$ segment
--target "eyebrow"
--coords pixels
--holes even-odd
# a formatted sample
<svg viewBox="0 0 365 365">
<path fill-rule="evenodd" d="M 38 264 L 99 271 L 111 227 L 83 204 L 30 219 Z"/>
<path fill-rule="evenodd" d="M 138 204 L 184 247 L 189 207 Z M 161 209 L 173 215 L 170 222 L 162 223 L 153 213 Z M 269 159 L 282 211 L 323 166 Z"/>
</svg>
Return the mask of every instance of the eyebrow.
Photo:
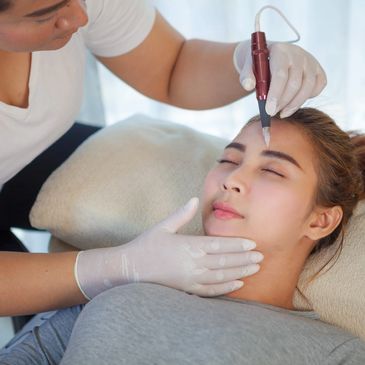
<svg viewBox="0 0 365 365">
<path fill-rule="evenodd" d="M 31 13 L 25 15 L 24 17 L 37 17 L 45 15 L 53 12 L 65 6 L 69 1 L 70 0 L 64 0 L 62 1 L 49 7 L 37 10 Z"/>
<path fill-rule="evenodd" d="M 287 154 L 280 151 L 270 150 L 265 150 L 261 152 L 261 155 L 266 157 L 270 157 L 287 161 L 293 164 L 300 169 L 303 170 L 299 163 L 291 156 Z M 225 149 L 231 148 L 239 150 L 241 152 L 245 152 L 246 150 L 246 146 L 240 143 L 234 142 L 232 142 L 225 147 Z"/>
</svg>

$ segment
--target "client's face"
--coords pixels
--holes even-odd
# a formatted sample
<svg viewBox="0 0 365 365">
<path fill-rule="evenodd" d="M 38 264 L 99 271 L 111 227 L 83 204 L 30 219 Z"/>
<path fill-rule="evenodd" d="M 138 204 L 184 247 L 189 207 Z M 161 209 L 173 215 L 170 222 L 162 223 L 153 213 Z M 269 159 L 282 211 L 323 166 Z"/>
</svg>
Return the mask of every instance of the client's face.
<svg viewBox="0 0 365 365">
<path fill-rule="evenodd" d="M 206 178 L 203 196 L 203 226 L 207 235 L 245 237 L 255 240 L 258 246 L 262 248 L 284 249 L 288 245 L 298 243 L 305 235 L 305 228 L 313 209 L 313 203 L 317 181 L 315 166 L 316 157 L 310 143 L 299 128 L 284 121 L 272 120 L 271 139 L 269 150 L 264 142 L 260 123 L 256 122 L 244 128 L 240 133 L 225 149 L 217 166 L 210 171 Z"/>
</svg>

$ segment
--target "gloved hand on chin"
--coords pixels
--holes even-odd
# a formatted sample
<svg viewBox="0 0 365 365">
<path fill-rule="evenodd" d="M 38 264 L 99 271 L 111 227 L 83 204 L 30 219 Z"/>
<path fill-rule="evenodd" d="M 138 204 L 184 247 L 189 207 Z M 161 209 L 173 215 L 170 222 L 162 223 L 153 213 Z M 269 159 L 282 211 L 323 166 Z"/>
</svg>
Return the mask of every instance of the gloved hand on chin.
<svg viewBox="0 0 365 365">
<path fill-rule="evenodd" d="M 214 296 L 226 294 L 239 288 L 244 284 L 239 279 L 253 274 L 259 270 L 259 263 L 263 257 L 261 253 L 250 251 L 256 246 L 254 242 L 240 238 L 180 235 L 175 232 L 193 218 L 197 211 L 199 202 L 197 198 L 192 198 L 188 203 L 164 220 L 130 242 L 117 247 L 95 249 L 79 252 L 75 266 L 75 276 L 81 291 L 87 299 L 91 299 L 101 292 L 118 285 L 137 282 L 146 282 L 159 284 L 202 296 Z"/>
</svg>

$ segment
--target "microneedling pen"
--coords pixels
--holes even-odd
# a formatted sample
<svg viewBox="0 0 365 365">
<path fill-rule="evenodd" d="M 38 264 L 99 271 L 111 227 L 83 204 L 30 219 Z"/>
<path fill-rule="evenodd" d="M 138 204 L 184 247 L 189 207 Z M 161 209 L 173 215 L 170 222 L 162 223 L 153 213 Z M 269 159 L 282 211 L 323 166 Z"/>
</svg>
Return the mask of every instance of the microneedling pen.
<svg viewBox="0 0 365 365">
<path fill-rule="evenodd" d="M 260 14 L 266 9 L 271 9 L 275 11 L 284 19 L 287 24 L 293 31 L 296 34 L 297 38 L 287 43 L 293 43 L 300 40 L 300 36 L 298 32 L 280 10 L 273 6 L 267 5 L 260 9 L 255 18 L 255 31 L 251 36 L 251 47 L 253 70 L 256 80 L 256 95 L 258 102 L 263 134 L 266 146 L 269 147 L 270 139 L 270 133 L 271 117 L 266 112 L 266 104 L 271 78 L 269 64 L 269 52 L 266 40 L 265 33 L 260 31 Z"/>
<path fill-rule="evenodd" d="M 258 102 L 263 135 L 267 147 L 269 146 L 270 138 L 270 131 L 271 117 L 267 114 L 265 109 L 268 92 L 270 84 L 269 55 L 269 51 L 267 47 L 265 33 L 263 32 L 257 31 L 251 34 L 251 46 L 253 65 L 253 70 L 256 80 L 256 95 Z"/>
</svg>

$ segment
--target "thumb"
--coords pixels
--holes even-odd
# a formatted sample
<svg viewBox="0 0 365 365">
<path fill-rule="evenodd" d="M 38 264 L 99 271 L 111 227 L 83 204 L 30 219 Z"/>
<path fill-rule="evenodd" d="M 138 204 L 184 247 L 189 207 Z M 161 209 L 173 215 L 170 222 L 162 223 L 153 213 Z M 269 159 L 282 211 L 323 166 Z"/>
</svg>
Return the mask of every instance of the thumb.
<svg viewBox="0 0 365 365">
<path fill-rule="evenodd" d="M 194 197 L 189 200 L 187 204 L 181 207 L 158 225 L 159 229 L 172 233 L 176 233 L 180 228 L 192 220 L 196 213 L 199 205 L 199 199 L 196 197 Z"/>
<path fill-rule="evenodd" d="M 253 71 L 252 66 L 251 43 L 249 40 L 240 43 L 236 46 L 233 57 L 233 63 L 237 71 L 240 75 L 240 82 L 242 86 L 245 90 L 250 91 L 254 89 L 256 84 L 256 80 Z"/>
<path fill-rule="evenodd" d="M 256 80 L 253 72 L 251 55 L 249 56 L 244 64 L 243 68 L 240 74 L 240 82 L 242 86 L 245 90 L 250 91 L 254 89 L 256 85 Z"/>
</svg>

